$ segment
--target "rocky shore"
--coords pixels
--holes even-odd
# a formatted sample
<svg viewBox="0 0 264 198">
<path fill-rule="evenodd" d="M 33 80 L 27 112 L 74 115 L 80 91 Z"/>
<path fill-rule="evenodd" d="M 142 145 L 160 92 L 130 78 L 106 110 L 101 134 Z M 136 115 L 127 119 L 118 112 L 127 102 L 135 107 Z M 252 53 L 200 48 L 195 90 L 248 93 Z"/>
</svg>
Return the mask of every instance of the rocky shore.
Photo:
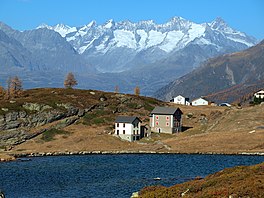
<svg viewBox="0 0 264 198">
<path fill-rule="evenodd" d="M 20 153 L 10 154 L 9 159 L 2 159 L 0 155 L 0 161 L 10 161 L 14 160 L 18 158 L 31 157 L 53 156 L 57 156 L 74 155 L 96 155 L 98 154 L 103 155 L 107 155 L 126 154 L 188 154 L 207 155 L 255 155 L 264 156 L 264 153 L 248 153 L 244 152 L 240 153 L 216 153 L 212 152 L 204 153 L 199 152 L 193 153 L 172 152 L 149 151 L 143 151 L 145 150 L 140 151 L 126 150 L 122 150 L 118 151 L 75 151 L 55 152 L 46 152 L 26 153 Z"/>
<path fill-rule="evenodd" d="M 3 162 L 12 161 L 16 160 L 16 157 L 14 156 L 4 154 L 0 154 L 0 162 Z"/>
<path fill-rule="evenodd" d="M 0 198 L 5 198 L 5 197 L 4 193 L 0 190 Z"/>
</svg>

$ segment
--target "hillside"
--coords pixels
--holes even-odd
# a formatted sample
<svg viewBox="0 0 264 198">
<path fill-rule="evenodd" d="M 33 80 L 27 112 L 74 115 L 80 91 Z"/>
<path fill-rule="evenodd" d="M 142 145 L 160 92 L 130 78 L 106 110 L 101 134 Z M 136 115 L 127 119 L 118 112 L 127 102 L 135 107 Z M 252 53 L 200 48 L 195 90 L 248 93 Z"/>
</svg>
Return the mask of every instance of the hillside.
<svg viewBox="0 0 264 198">
<path fill-rule="evenodd" d="M 161 102 L 154 99 L 132 95 L 118 94 L 104 92 L 89 90 L 65 89 L 36 89 L 24 91 L 20 97 L 10 100 L 0 99 L 0 147 L 10 146 L 24 142 L 24 141 L 44 132 L 48 129 L 56 128 L 57 129 L 63 128 L 78 121 L 80 123 L 87 126 L 88 129 L 90 125 L 102 126 L 112 126 L 116 116 L 120 114 L 125 115 L 138 115 L 143 117 L 141 118 L 148 118 L 148 112 L 156 105 L 162 104 Z"/>
<path fill-rule="evenodd" d="M 183 153 L 224 153 L 228 154 L 249 153 L 264 153 L 264 146 L 262 140 L 264 137 L 264 105 L 238 108 L 217 107 L 209 106 L 204 107 L 182 106 L 178 106 L 184 113 L 183 119 L 184 131 L 181 133 L 171 135 L 167 134 L 157 134 L 153 133 L 150 138 L 144 138 L 139 141 L 130 143 L 113 136 L 113 126 L 116 116 L 121 115 L 139 116 L 145 125 L 149 123 L 149 114 L 155 106 L 176 106 L 162 102 L 152 98 L 116 93 L 111 93 L 89 90 L 63 89 L 47 89 L 36 89 L 24 91 L 21 97 L 8 101 L 1 99 L 0 108 L 0 154 L 44 153 L 83 152 L 156 152 Z"/>
<path fill-rule="evenodd" d="M 264 40 L 257 45 L 241 52 L 234 53 L 217 57 L 218 58 L 209 59 L 203 66 L 184 76 L 172 82 L 168 85 L 160 89 L 155 95 L 159 98 L 168 100 L 180 94 L 193 99 L 202 96 L 209 95 L 211 100 L 218 102 L 230 102 L 239 101 L 240 97 L 264 87 L 264 56 L 263 58 L 264 50 Z"/>
<path fill-rule="evenodd" d="M 147 187 L 139 192 L 141 198 L 152 198 L 157 197 L 161 198 L 174 197 L 185 197 L 189 198 L 196 197 L 194 198 L 213 197 L 232 197 L 236 198 L 241 197 L 264 197 L 264 190 L 263 186 L 264 178 L 264 163 L 256 165 L 252 166 L 241 166 L 232 168 L 228 168 L 214 174 L 208 176 L 203 179 L 199 178 L 192 181 L 187 182 L 170 187 L 156 186 L 158 187 Z"/>
</svg>

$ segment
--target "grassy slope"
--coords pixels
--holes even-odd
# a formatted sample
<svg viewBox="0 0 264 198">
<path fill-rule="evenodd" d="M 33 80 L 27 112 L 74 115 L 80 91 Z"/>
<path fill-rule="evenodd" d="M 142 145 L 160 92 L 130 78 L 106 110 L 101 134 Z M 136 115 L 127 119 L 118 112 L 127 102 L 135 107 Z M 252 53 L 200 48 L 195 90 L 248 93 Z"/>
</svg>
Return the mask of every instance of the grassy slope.
<svg viewBox="0 0 264 198">
<path fill-rule="evenodd" d="M 65 134 L 55 134 L 51 141 L 44 141 L 41 135 L 13 148 L 10 152 L 34 152 L 71 151 L 79 151 L 86 150 L 90 151 L 97 150 L 107 151 L 118 150 L 147 150 L 188 153 L 201 152 L 231 153 L 246 152 L 264 152 L 264 147 L 263 143 L 264 135 L 264 106 L 247 107 L 240 109 L 236 108 L 216 107 L 209 106 L 205 107 L 180 106 L 184 114 L 183 119 L 183 125 L 189 129 L 182 133 L 170 135 L 158 134 L 153 134 L 151 139 L 144 139 L 139 142 L 130 143 L 119 139 L 109 134 L 113 129 L 113 124 L 114 120 L 117 115 L 135 115 L 140 117 L 144 123 L 148 123 L 149 119 L 148 115 L 155 105 L 174 105 L 163 103 L 152 98 L 140 97 L 129 95 L 118 94 L 87 90 L 43 89 L 27 90 L 20 98 L 15 99 L 15 103 L 11 104 L 7 101 L 0 101 L 0 109 L 8 106 L 9 109 L 19 109 L 23 103 L 28 102 L 46 104 L 58 108 L 55 103 L 69 103 L 80 108 L 89 108 L 96 105 L 95 109 L 85 115 L 79 122 L 66 128 L 63 130 L 70 132 Z M 103 101 L 99 99 L 104 97 Z"/>
<path fill-rule="evenodd" d="M 264 105 L 253 107 L 246 107 L 241 109 L 233 108 L 232 109 L 219 107 L 200 107 L 196 108 L 192 107 L 183 108 L 183 112 L 191 112 L 194 114 L 193 118 L 187 120 L 185 115 L 184 118 L 183 123 L 193 127 L 185 132 L 180 134 L 175 137 L 164 140 L 167 145 L 171 146 L 171 149 L 180 152 L 205 152 L 228 153 L 253 152 L 260 152 L 264 153 L 264 145 L 262 140 L 264 139 Z M 203 120 L 201 114 L 207 119 L 207 123 L 203 124 Z"/>
<path fill-rule="evenodd" d="M 228 168 L 224 170 L 214 174 L 208 176 L 203 179 L 198 179 L 180 184 L 170 187 L 164 187 L 160 186 L 152 187 L 147 187 L 140 191 L 140 198 L 163 198 L 182 197 L 182 193 L 186 192 L 183 197 L 190 198 L 194 197 L 197 198 L 205 198 L 228 197 L 236 198 L 241 197 L 264 197 L 264 163 L 260 163 L 262 164 L 247 167 L 245 166 L 241 166 L 233 168 Z"/>
</svg>

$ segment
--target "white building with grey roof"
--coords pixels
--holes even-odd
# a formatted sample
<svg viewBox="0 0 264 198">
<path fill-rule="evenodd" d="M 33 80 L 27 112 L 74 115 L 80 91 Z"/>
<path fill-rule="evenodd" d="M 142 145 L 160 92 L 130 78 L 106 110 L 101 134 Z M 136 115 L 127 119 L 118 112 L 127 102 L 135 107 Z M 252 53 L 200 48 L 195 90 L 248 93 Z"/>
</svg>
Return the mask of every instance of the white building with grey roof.
<svg viewBox="0 0 264 198">
<path fill-rule="evenodd" d="M 115 135 L 119 136 L 120 138 L 131 142 L 137 140 L 139 140 L 141 136 L 141 121 L 138 117 L 130 116 L 118 116 L 115 121 Z"/>
</svg>

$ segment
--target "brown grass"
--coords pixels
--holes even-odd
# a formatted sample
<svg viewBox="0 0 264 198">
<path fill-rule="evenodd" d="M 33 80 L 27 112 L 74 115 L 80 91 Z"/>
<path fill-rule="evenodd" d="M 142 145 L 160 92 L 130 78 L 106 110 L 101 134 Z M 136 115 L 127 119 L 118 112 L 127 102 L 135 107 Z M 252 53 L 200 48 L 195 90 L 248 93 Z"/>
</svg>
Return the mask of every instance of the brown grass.
<svg viewBox="0 0 264 198">
<path fill-rule="evenodd" d="M 132 151 L 147 150 L 145 151 L 154 150 L 160 150 L 163 146 L 153 144 L 149 145 L 147 144 L 143 144 L 136 142 L 131 143 L 126 141 L 123 141 L 118 138 L 108 134 L 103 127 L 87 126 L 80 124 L 76 125 L 72 125 L 68 127 L 64 128 L 64 130 L 69 132 L 66 137 L 62 134 L 58 134 L 55 136 L 53 141 L 44 142 L 41 138 L 41 136 L 39 136 L 26 142 L 26 143 L 17 146 L 11 151 L 16 153 L 47 152 L 62 152 L 69 151 L 73 152 L 78 151 L 119 151 L 123 150 Z"/>
<path fill-rule="evenodd" d="M 140 198 L 152 198 L 156 197 L 163 198 L 177 197 L 196 198 L 210 198 L 231 197 L 235 198 L 244 197 L 264 197 L 264 163 L 261 164 L 247 167 L 245 166 L 224 169 L 224 170 L 214 174 L 208 176 L 203 179 L 199 179 L 187 182 L 170 187 L 155 186 L 151 187 L 147 187 L 140 191 Z"/>
<path fill-rule="evenodd" d="M 84 108 L 88 108 L 94 105 L 99 105 L 98 108 L 90 112 L 76 124 L 62 130 L 70 132 L 66 135 L 56 135 L 52 141 L 48 142 L 43 142 L 40 138 L 41 136 L 35 138 L 15 147 L 9 152 L 14 153 L 23 151 L 28 153 L 32 152 L 73 151 L 80 151 L 85 150 L 89 151 L 100 150 L 114 151 L 119 150 L 131 150 L 136 151 L 141 150 L 192 153 L 200 152 L 207 153 L 213 152 L 218 153 L 223 153 L 260 152 L 264 153 L 264 145 L 262 140 L 264 139 L 264 105 L 252 107 L 243 107 L 242 109 L 234 107 L 230 108 L 224 107 L 205 106 L 201 107 L 183 106 L 163 103 L 152 98 L 140 97 L 132 95 L 126 95 L 87 90 L 61 89 L 36 89 L 24 92 L 22 98 L 16 99 L 16 104 L 21 104 L 26 101 L 31 102 L 50 104 L 60 101 L 62 103 L 70 103 L 73 105 Z M 183 112 L 183 125 L 187 130 L 181 133 L 171 135 L 159 134 L 153 134 L 151 139 L 146 138 L 138 142 L 130 143 L 109 135 L 113 130 L 114 118 L 119 115 L 131 115 L 140 116 L 144 124 L 148 123 L 150 110 L 159 105 L 167 105 L 180 107 Z M 99 101 L 102 96 L 106 98 L 106 101 Z M 0 103 L 0 108 L 5 104 Z M 31 129 L 33 131 L 40 129 Z"/>
</svg>

